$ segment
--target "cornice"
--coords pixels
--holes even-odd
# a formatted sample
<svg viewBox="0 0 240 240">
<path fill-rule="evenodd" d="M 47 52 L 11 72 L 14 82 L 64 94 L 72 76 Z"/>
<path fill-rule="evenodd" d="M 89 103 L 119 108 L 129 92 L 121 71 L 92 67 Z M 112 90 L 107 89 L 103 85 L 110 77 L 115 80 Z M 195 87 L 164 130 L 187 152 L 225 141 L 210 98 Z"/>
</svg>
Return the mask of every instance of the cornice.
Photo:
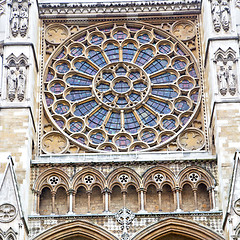
<svg viewBox="0 0 240 240">
<path fill-rule="evenodd" d="M 172 14 L 179 15 L 193 13 L 200 13 L 201 6 L 201 2 L 198 0 L 192 1 L 148 1 L 140 2 L 142 1 L 123 3 L 125 2 L 105 3 L 60 3 L 56 4 L 52 3 L 39 3 L 39 10 L 40 18 L 50 18 L 54 16 L 56 18 L 76 17 L 87 18 L 108 17 L 131 16 L 143 16 L 147 14 L 154 15 L 167 15 Z"/>
</svg>

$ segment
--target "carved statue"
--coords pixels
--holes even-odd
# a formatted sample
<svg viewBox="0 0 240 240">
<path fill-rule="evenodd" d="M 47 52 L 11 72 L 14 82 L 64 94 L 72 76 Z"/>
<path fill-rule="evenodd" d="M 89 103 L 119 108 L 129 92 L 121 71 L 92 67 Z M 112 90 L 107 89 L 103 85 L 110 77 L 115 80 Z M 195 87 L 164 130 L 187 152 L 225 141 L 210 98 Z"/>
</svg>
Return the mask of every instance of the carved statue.
<svg viewBox="0 0 240 240">
<path fill-rule="evenodd" d="M 228 78 L 229 92 L 232 96 L 235 95 L 237 88 L 236 84 L 237 85 L 236 75 L 233 73 L 232 66 L 229 66 L 228 69 Z"/>
<path fill-rule="evenodd" d="M 223 0 L 221 6 L 221 23 L 224 30 L 224 31 L 228 31 L 229 30 L 230 20 L 230 9 L 227 1 L 225 0 Z"/>
<path fill-rule="evenodd" d="M 20 33 L 23 38 L 26 34 L 28 27 L 28 8 L 23 5 L 22 5 L 20 9 Z"/>
<path fill-rule="evenodd" d="M 19 11 L 17 7 L 15 5 L 12 9 L 11 13 L 10 20 L 12 35 L 15 37 L 17 36 L 19 28 Z"/>
<path fill-rule="evenodd" d="M 220 2 L 216 1 L 214 1 L 212 5 L 212 11 L 213 23 L 215 31 L 219 32 L 221 28 L 221 9 Z"/>
<path fill-rule="evenodd" d="M 11 68 L 9 71 L 9 73 L 7 77 L 8 89 L 8 96 L 10 101 L 13 101 L 15 98 L 16 91 L 17 85 L 17 79 L 16 70 L 15 68 Z"/>
<path fill-rule="evenodd" d="M 217 75 L 218 80 L 219 84 L 219 90 L 221 94 L 222 95 L 224 95 L 222 96 L 226 95 L 227 91 L 227 79 L 226 72 L 224 66 L 220 66 L 220 69 Z"/>
<path fill-rule="evenodd" d="M 25 91 L 26 78 L 23 68 L 20 68 L 18 77 L 17 96 L 19 101 L 22 101 L 24 97 Z"/>
</svg>

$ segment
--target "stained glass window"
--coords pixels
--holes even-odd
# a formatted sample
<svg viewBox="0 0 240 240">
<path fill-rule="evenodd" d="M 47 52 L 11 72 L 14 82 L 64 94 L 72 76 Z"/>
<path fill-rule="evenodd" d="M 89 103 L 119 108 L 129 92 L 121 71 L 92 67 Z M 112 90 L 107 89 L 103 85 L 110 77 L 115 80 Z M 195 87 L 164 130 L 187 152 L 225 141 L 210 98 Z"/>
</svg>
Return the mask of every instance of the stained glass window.
<svg viewBox="0 0 240 240">
<path fill-rule="evenodd" d="M 149 49 L 143 50 L 139 53 L 138 59 L 137 57 L 136 63 L 137 65 L 142 66 L 150 60 L 153 56 L 153 50 L 151 48 L 147 48 Z"/>
<path fill-rule="evenodd" d="M 119 113 L 116 113 L 112 112 L 105 127 L 105 128 L 109 134 L 114 134 L 120 131 L 121 127 L 121 118 Z"/>
<path fill-rule="evenodd" d="M 134 45 L 133 43 L 131 43 L 127 44 L 127 45 L 123 47 L 123 61 L 131 62 L 132 61 L 135 54 L 137 50 L 137 49 Z"/>
<path fill-rule="evenodd" d="M 77 75 L 74 75 L 66 79 L 66 81 L 69 85 L 76 86 L 88 86 L 92 84 L 92 81 L 89 79 L 88 78 Z"/>
<path fill-rule="evenodd" d="M 78 71 L 91 75 L 95 75 L 97 72 L 97 70 L 87 62 L 85 61 L 81 61 L 83 62 L 76 62 L 74 65 Z"/>
</svg>

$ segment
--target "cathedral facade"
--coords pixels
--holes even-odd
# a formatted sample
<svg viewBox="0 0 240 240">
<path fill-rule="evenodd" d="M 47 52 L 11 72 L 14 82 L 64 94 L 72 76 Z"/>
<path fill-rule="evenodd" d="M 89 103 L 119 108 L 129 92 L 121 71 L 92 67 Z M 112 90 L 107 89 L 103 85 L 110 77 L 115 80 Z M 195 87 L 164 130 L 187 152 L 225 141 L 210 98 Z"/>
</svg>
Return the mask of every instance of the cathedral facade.
<svg viewBox="0 0 240 240">
<path fill-rule="evenodd" d="M 37 0 L 0 0 L 0 240 L 61 240 L 227 240 L 240 240 L 240 156 L 238 150 L 240 142 L 240 67 L 239 63 L 240 5 L 239 0 L 153 1 L 73 2 Z"/>
</svg>

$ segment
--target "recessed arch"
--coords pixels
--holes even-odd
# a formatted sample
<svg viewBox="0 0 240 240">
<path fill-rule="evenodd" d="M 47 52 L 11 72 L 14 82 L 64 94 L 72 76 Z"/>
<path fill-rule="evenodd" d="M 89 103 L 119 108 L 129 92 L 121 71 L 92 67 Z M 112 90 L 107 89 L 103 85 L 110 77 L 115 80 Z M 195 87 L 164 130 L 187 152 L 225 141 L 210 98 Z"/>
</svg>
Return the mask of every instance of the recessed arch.
<svg viewBox="0 0 240 240">
<path fill-rule="evenodd" d="M 161 221 L 152 225 L 147 227 L 135 235 L 132 239 L 133 240 L 160 240 L 162 236 L 163 237 L 169 234 L 174 234 L 184 236 L 191 239 L 192 240 L 224 240 L 224 238 L 211 230 L 205 227 L 193 222 L 187 220 L 171 218 L 169 218 Z"/>
<path fill-rule="evenodd" d="M 110 233 L 106 231 L 106 230 L 91 223 L 83 221 L 78 220 L 78 221 L 71 222 L 60 224 L 49 229 L 48 229 L 40 234 L 33 239 L 36 240 L 57 240 L 70 238 L 70 239 L 75 236 L 81 236 L 87 238 L 85 239 L 94 240 L 117 240 L 117 238 Z"/>
</svg>

